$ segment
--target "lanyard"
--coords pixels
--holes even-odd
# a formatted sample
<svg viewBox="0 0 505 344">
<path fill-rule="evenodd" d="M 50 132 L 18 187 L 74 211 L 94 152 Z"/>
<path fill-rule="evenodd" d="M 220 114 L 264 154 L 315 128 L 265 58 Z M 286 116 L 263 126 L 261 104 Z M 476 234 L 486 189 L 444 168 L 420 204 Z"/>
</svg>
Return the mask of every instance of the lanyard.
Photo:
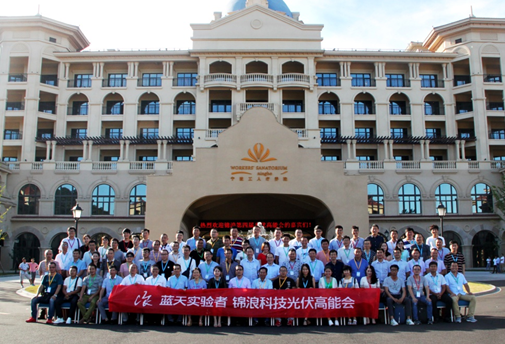
<svg viewBox="0 0 505 344">
<path fill-rule="evenodd" d="M 321 248 L 321 242 L 322 238 L 317 239 L 315 238 L 316 245 L 319 251 Z"/>
<path fill-rule="evenodd" d="M 228 274 L 230 270 L 231 264 L 232 263 L 225 262 L 226 272 Z"/>
<path fill-rule="evenodd" d="M 338 248 L 341 248 L 343 243 L 343 241 L 341 240 L 336 239 L 336 242 L 338 246 Z"/>
<path fill-rule="evenodd" d="M 295 264 L 296 266 L 296 261 L 293 263 L 289 262 L 290 268 L 292 270 L 294 270 Z"/>
<path fill-rule="evenodd" d="M 261 283 L 261 279 L 258 283 L 259 285 L 259 289 L 265 289 L 265 287 L 267 283 L 267 279 L 266 278 L 262 285 L 259 283 Z"/>
<path fill-rule="evenodd" d="M 277 240 L 274 240 L 274 242 L 277 248 L 278 247 L 279 247 L 282 242 L 282 239 L 277 242 Z"/>
<path fill-rule="evenodd" d="M 312 274 L 315 275 L 315 268 L 316 262 L 314 261 L 315 262 L 311 262 L 310 265 L 312 270 Z"/>
<path fill-rule="evenodd" d="M 443 247 L 441 253 L 439 250 L 438 254 L 439 260 L 442 260 L 443 258 Z"/>
<path fill-rule="evenodd" d="M 91 276 L 89 277 L 88 284 L 88 289 L 91 289 L 93 286 L 94 282 L 96 278 L 96 274 L 92 279 Z"/>
<path fill-rule="evenodd" d="M 350 249 L 344 249 L 344 253 L 345 253 L 347 258 L 349 259 L 350 251 Z"/>
<path fill-rule="evenodd" d="M 241 288 L 241 286 L 243 283 L 244 279 L 243 278 L 239 280 L 237 277 L 237 287 L 240 288 Z"/>
<path fill-rule="evenodd" d="M 144 248 L 148 247 L 149 243 L 148 241 L 143 241 L 142 244 L 143 248 Z"/>
<path fill-rule="evenodd" d="M 142 263 L 143 269 L 143 270 L 146 274 L 148 271 L 149 263 Z"/>
<path fill-rule="evenodd" d="M 358 266 L 358 262 L 354 259 L 355 264 L 358 271 L 359 271 L 361 266 L 363 262 L 363 260 L 360 260 L 360 262 Z"/>
<path fill-rule="evenodd" d="M 285 248 L 287 247 L 283 247 L 283 251 L 285 252 L 285 257 L 288 257 L 289 247 Z"/>
<path fill-rule="evenodd" d="M 333 282 L 330 278 L 330 282 L 328 284 L 325 280 L 326 289 L 331 289 L 332 287 Z"/>
<path fill-rule="evenodd" d="M 185 259 L 183 259 L 184 265 L 185 263 L 185 269 L 186 267 L 185 272 L 188 268 L 190 259 L 189 258 L 187 263 Z"/>
<path fill-rule="evenodd" d="M 77 277 L 74 279 L 71 278 L 69 282 L 69 286 L 68 286 L 67 290 L 75 290 L 75 286 L 73 289 L 72 287 L 76 285 L 78 277 Z M 72 285 L 72 280 L 74 280 L 74 282 Z"/>
<path fill-rule="evenodd" d="M 159 278 L 159 274 L 156 278 L 156 279 L 155 281 L 152 277 L 151 280 L 151 285 L 155 286 L 156 285 Z M 154 284 L 153 282 L 154 280 Z"/>
<path fill-rule="evenodd" d="M 302 256 L 305 258 L 307 256 L 308 252 L 308 248 L 305 249 L 305 253 L 303 247 L 301 250 L 302 252 Z"/>
<path fill-rule="evenodd" d="M 260 244 L 259 238 L 253 237 L 256 247 L 257 248 L 259 248 Z"/>
<path fill-rule="evenodd" d="M 136 283 L 137 277 L 137 275 L 135 275 L 135 277 L 133 281 L 132 280 L 131 275 L 129 275 L 130 284 L 132 285 Z"/>
<path fill-rule="evenodd" d="M 371 250 L 367 255 L 366 251 L 364 251 L 365 255 L 367 261 L 370 262 L 371 252 Z"/>
<path fill-rule="evenodd" d="M 159 250 L 157 256 L 154 252 L 153 250 L 153 257 L 156 262 L 160 260 L 158 259 L 160 255 L 160 254 Z"/>
<path fill-rule="evenodd" d="M 287 280 L 287 276 L 281 284 L 281 279 L 279 276 L 279 289 L 282 289 L 282 287 L 285 283 Z"/>
<path fill-rule="evenodd" d="M 309 281 L 308 280 L 304 282 L 303 281 L 304 288 L 307 288 Z"/>
<path fill-rule="evenodd" d="M 359 241 L 360 243 L 359 237 L 357 240 L 353 239 L 352 242 L 354 248 L 358 247 Z"/>
<path fill-rule="evenodd" d="M 67 239 L 67 242 L 70 247 L 71 250 L 71 252 L 75 243 L 75 239 L 76 241 L 75 237 L 73 240 L 72 238 L 72 243 L 70 243 L 70 239 Z"/>
<path fill-rule="evenodd" d="M 161 263 L 162 271 L 163 273 L 166 269 L 168 265 L 169 262 L 168 259 L 166 263 L 163 263 L 163 260 Z"/>
<path fill-rule="evenodd" d="M 423 247 L 421 244 L 421 249 L 417 243 L 416 242 L 416 246 L 420 252 L 421 257 L 423 253 Z"/>
<path fill-rule="evenodd" d="M 414 282 L 415 282 L 416 290 L 419 291 L 420 291 L 421 287 L 421 278 L 419 278 L 419 282 L 417 281 L 415 276 L 413 276 Z"/>
<path fill-rule="evenodd" d="M 351 276 L 350 282 L 346 283 L 345 281 L 345 277 L 343 281 L 344 287 L 344 288 L 348 288 L 349 285 L 353 285 L 353 279 Z"/>
<path fill-rule="evenodd" d="M 453 273 L 451 273 L 451 275 L 455 282 L 457 283 L 459 289 L 459 277 L 455 277 Z"/>
<path fill-rule="evenodd" d="M 138 253 L 140 250 L 140 248 L 135 249 L 137 250 L 133 249 L 134 253 L 134 257 L 136 258 Z"/>
<path fill-rule="evenodd" d="M 215 289 L 218 289 L 220 284 L 220 279 L 216 281 L 214 278 Z"/>
<path fill-rule="evenodd" d="M 451 255 L 454 262 L 458 262 L 459 257 L 456 255 L 456 258 L 452 253 Z"/>
<path fill-rule="evenodd" d="M 329 255 L 329 251 L 327 255 L 324 251 L 322 251 L 325 257 L 327 262 L 330 260 Z"/>
<path fill-rule="evenodd" d="M 116 279 L 116 277 L 112 278 L 114 279 L 109 279 L 110 286 L 111 290 L 112 290 L 115 285 Z"/>
<path fill-rule="evenodd" d="M 433 275 L 430 276 L 435 286 L 438 286 L 438 273 L 435 277 L 434 279 Z"/>
<path fill-rule="evenodd" d="M 206 263 L 205 266 L 207 274 L 209 274 L 209 271 L 212 266 L 211 264 Z"/>
</svg>

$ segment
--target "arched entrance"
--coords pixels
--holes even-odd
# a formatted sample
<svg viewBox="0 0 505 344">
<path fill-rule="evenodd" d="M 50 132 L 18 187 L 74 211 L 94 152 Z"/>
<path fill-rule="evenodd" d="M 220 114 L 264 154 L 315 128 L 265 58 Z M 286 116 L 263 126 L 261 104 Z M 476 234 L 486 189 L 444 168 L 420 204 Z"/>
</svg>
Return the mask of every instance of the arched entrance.
<svg viewBox="0 0 505 344">
<path fill-rule="evenodd" d="M 59 252 L 58 249 L 62 239 L 66 238 L 68 236 L 66 232 L 61 232 L 54 236 L 52 240 L 51 241 L 51 248 L 53 252 L 53 257 L 54 259 Z"/>
<path fill-rule="evenodd" d="M 492 232 L 488 231 L 479 231 L 474 237 L 472 241 L 473 249 L 473 267 L 486 267 L 486 260 L 489 256 L 494 258 L 497 253 L 496 237 Z"/>
<path fill-rule="evenodd" d="M 28 261 L 33 257 L 37 263 L 40 259 L 40 242 L 38 238 L 34 234 L 27 232 L 21 234 L 14 240 L 13 255 L 13 269 L 16 269 L 24 256 Z"/>
<path fill-rule="evenodd" d="M 304 233 L 313 234 L 313 225 L 318 224 L 324 229 L 332 229 L 334 222 L 333 216 L 325 204 L 316 198 L 304 195 L 268 194 L 236 194 L 234 195 L 216 195 L 204 197 L 196 201 L 188 207 L 182 220 L 182 226 L 188 230 L 197 224 L 205 223 L 242 222 L 255 223 L 259 221 L 273 223 L 278 222 L 285 232 L 293 232 L 300 224 Z M 203 234 L 207 233 L 208 229 L 203 228 Z M 247 232 L 248 228 L 242 228 L 242 232 Z M 227 228 L 217 228 L 223 232 Z M 267 231 L 274 229 L 265 226 Z"/>
<path fill-rule="evenodd" d="M 458 252 L 462 252 L 462 241 L 460 236 L 455 232 L 446 230 L 446 231 L 443 232 L 443 236 L 445 240 L 446 246 L 449 250 L 450 248 L 450 247 L 449 243 L 452 241 L 456 241 L 458 244 Z"/>
</svg>

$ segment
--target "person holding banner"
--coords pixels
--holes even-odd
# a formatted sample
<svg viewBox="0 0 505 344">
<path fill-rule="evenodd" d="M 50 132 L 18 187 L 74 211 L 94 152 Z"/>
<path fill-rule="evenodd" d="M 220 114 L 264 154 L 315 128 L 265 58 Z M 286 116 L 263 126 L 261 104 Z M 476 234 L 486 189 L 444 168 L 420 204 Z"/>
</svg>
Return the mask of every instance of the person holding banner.
<svg viewBox="0 0 505 344">
<path fill-rule="evenodd" d="M 349 266 L 345 266 L 343 270 L 343 274 L 344 276 L 342 280 L 341 281 L 341 288 L 359 288 L 359 285 L 357 279 L 352 276 L 352 268 Z M 349 325 L 357 325 L 357 320 L 358 319 L 354 318 L 353 319 L 349 318 Z M 358 248 L 356 251 L 360 251 Z"/>
<path fill-rule="evenodd" d="M 180 264 L 175 264 L 174 266 L 173 275 L 169 278 L 167 282 L 167 286 L 168 288 L 184 290 L 188 288 L 188 278 L 181 273 L 181 268 Z M 174 323 L 174 320 L 172 315 L 168 315 L 168 319 L 170 323 Z M 182 317 L 180 314 L 177 319 L 177 323 L 181 323 L 182 321 Z M 185 246 L 187 247 L 188 255 L 189 257 L 189 246 Z"/>
<path fill-rule="evenodd" d="M 331 267 L 327 266 L 325 269 L 325 276 L 319 280 L 319 288 L 323 289 L 327 289 L 338 288 L 338 284 L 337 280 L 333 277 L 332 276 L 332 271 Z M 331 320 L 331 318 L 328 318 L 328 325 L 331 326 L 336 325 L 334 326 L 339 326 L 339 322 L 337 318 L 335 318 L 335 323 Z"/>
<path fill-rule="evenodd" d="M 365 273 L 366 275 L 361 278 L 360 285 L 361 288 L 380 288 L 380 282 L 376 276 L 376 272 L 373 266 L 369 265 L 367 268 Z M 363 320 L 365 325 L 370 322 L 370 318 L 364 318 Z M 375 319 L 371 319 L 372 324 L 376 325 Z"/>
<path fill-rule="evenodd" d="M 220 266 L 216 266 L 213 271 L 214 277 L 208 281 L 207 285 L 207 289 L 222 289 L 227 288 L 227 283 L 225 279 L 222 275 L 222 269 Z M 214 316 L 214 327 L 221 327 L 221 316 Z M 232 253 L 231 248 L 226 251 L 230 251 L 229 252 L 231 258 Z"/>
<path fill-rule="evenodd" d="M 258 272 L 259 278 L 253 281 L 252 285 L 252 289 L 273 289 L 273 285 L 271 280 L 267 278 L 268 269 L 265 267 L 261 267 Z M 265 326 L 270 326 L 269 321 L 270 323 L 270 318 L 264 318 Z M 258 319 L 254 317 L 253 322 L 253 323 L 255 327 L 258 323 Z"/>
<path fill-rule="evenodd" d="M 203 280 L 202 278 L 202 274 L 200 268 L 196 267 L 192 272 L 192 278 L 188 283 L 188 289 L 194 289 L 198 290 L 207 288 L 207 283 L 204 278 Z M 192 326 L 192 317 L 188 315 L 188 320 L 187 325 L 188 327 Z M 203 326 L 203 321 L 202 323 L 203 316 L 199 316 L 199 327 Z M 208 250 L 205 254 L 209 254 L 211 259 L 212 255 Z M 215 265 L 215 262 L 211 262 L 214 263 Z"/>
<path fill-rule="evenodd" d="M 308 264 L 303 264 L 300 271 L 300 275 L 297 280 L 297 288 L 304 289 L 312 289 L 316 287 L 316 283 L 314 277 L 312 276 L 310 268 Z M 310 321 L 306 318 L 305 317 L 303 325 L 305 326 L 310 325 Z"/>
<path fill-rule="evenodd" d="M 296 289 L 296 281 L 291 278 L 287 276 L 287 269 L 284 265 L 279 268 L 279 276 L 273 282 L 273 289 L 278 290 L 292 289 Z M 294 326 L 294 318 L 288 318 L 287 322 L 287 326 Z M 276 318 L 276 323 L 274 324 L 278 327 L 282 326 L 281 325 L 281 318 Z"/>
<path fill-rule="evenodd" d="M 244 274 L 244 267 L 241 265 L 237 265 L 235 271 L 235 273 L 236 277 L 231 279 L 228 285 L 228 288 L 243 289 L 251 289 L 252 287 L 251 282 L 248 278 L 243 276 Z M 248 257 L 253 255 L 253 249 L 249 246 L 247 250 Z M 237 325 L 239 324 L 237 320 Z"/>
<path fill-rule="evenodd" d="M 142 276 L 137 274 L 138 270 L 138 266 L 135 264 L 131 264 L 129 267 L 129 275 L 125 276 L 121 282 L 120 285 L 126 286 L 133 285 L 144 285 L 145 280 Z M 122 313 L 122 317 L 124 323 L 128 321 L 128 313 Z M 131 252 L 127 253 L 130 254 Z"/>
</svg>

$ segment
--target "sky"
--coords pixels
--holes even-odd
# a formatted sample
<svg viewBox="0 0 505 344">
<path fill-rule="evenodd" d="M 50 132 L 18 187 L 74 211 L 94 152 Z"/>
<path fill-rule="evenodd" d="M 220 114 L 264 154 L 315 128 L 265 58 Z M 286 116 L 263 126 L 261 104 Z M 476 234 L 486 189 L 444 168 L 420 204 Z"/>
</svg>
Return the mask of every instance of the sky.
<svg viewBox="0 0 505 344">
<path fill-rule="evenodd" d="M 27 16 L 36 15 L 40 9 L 40 15 L 78 26 L 91 43 L 87 50 L 95 50 L 116 49 L 125 50 L 192 49 L 190 23 L 208 23 L 214 19 L 213 12 L 226 12 L 228 0 L 99 0 L 75 1 L 63 0 L 31 0 L 11 1 L 5 0 L 0 9 L 0 16 Z M 423 41 L 428 35 L 432 28 L 469 17 L 472 6 L 475 17 L 492 17 L 505 18 L 505 0 L 311 0 L 284 0 L 292 12 L 300 12 L 300 20 L 307 24 L 324 24 L 322 48 L 329 50 L 335 49 L 368 49 L 372 50 L 405 49 L 410 41 Z"/>
</svg>

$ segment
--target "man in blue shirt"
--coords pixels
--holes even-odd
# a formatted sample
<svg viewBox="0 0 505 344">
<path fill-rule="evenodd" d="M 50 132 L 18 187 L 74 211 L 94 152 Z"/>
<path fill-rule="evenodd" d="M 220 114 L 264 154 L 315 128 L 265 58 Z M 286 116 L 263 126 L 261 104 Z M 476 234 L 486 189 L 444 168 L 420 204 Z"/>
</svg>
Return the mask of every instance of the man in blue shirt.
<svg viewBox="0 0 505 344">
<path fill-rule="evenodd" d="M 200 227 L 198 226 L 194 226 L 193 229 L 192 234 L 193 232 L 193 237 L 189 238 L 186 243 L 188 245 L 191 247 L 191 251 L 196 249 L 197 242 L 201 239 L 200 234 Z M 204 240 L 203 248 L 207 247 L 206 246 L 206 243 Z"/>
<path fill-rule="evenodd" d="M 107 324 L 109 321 L 106 310 L 109 304 L 108 300 L 113 288 L 121 283 L 122 279 L 121 277 L 117 275 L 117 269 L 113 264 L 109 269 L 110 277 L 105 278 L 102 284 L 102 288 L 100 291 L 99 298 L 97 302 L 97 306 L 101 316 L 103 320 L 102 321 Z M 118 312 L 113 312 L 111 319 L 113 322 L 117 321 L 118 316 Z"/>
<path fill-rule="evenodd" d="M 349 266 L 351 267 L 352 275 L 357 281 L 359 285 L 361 278 L 366 276 L 366 270 L 368 266 L 368 262 L 364 259 L 362 259 L 362 250 L 359 248 L 355 248 L 354 253 L 354 259 L 349 261 Z"/>
<path fill-rule="evenodd" d="M 188 288 L 188 281 L 187 277 L 181 274 L 181 268 L 180 264 L 176 264 L 174 265 L 174 269 L 173 271 L 174 275 L 169 278 L 167 282 L 167 287 L 174 289 L 177 289 L 184 290 Z M 174 323 L 174 320 L 173 315 L 168 315 L 168 319 L 170 323 Z M 180 314 L 177 319 L 177 323 L 181 323 L 182 321 L 182 317 Z"/>
</svg>

